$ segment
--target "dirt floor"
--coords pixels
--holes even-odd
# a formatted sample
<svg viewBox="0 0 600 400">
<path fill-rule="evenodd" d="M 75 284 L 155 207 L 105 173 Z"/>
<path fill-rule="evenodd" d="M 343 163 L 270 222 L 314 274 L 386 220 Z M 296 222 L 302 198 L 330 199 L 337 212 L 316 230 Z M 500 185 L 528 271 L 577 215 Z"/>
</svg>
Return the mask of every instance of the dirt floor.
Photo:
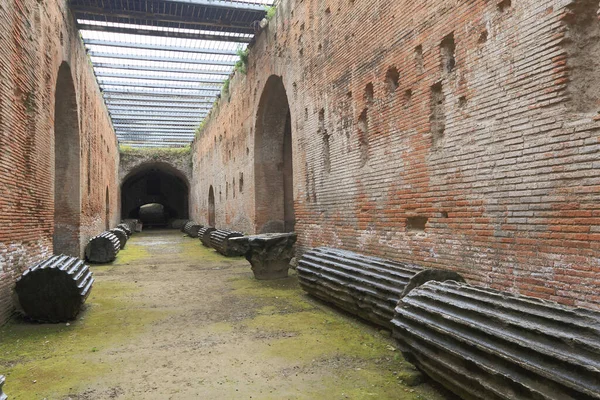
<svg viewBox="0 0 600 400">
<path fill-rule="evenodd" d="M 93 267 L 96 283 L 80 319 L 69 324 L 43 325 L 32 324 L 17 318 L 0 330 L 0 374 L 8 375 L 5 390 L 10 399 L 370 399 L 407 399 L 440 400 L 446 398 L 430 385 L 399 353 L 389 335 L 307 296 L 299 287 L 294 271 L 288 279 L 268 282 L 254 280 L 248 263 L 242 258 L 228 259 L 202 246 L 199 240 L 186 237 L 178 231 L 150 231 L 133 236 L 113 264 Z"/>
</svg>

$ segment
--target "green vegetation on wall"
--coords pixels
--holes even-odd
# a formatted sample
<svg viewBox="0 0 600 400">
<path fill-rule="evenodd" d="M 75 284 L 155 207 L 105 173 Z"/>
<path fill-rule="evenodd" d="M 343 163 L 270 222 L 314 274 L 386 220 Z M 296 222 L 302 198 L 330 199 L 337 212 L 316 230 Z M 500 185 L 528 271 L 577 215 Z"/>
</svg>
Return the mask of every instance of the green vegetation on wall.
<svg viewBox="0 0 600 400">
<path fill-rule="evenodd" d="M 136 148 L 131 146 L 123 145 L 119 145 L 119 150 L 122 155 L 129 155 L 127 154 L 136 155 L 141 154 L 150 156 L 157 159 L 164 157 L 176 155 L 185 155 L 191 153 L 191 146 L 189 145 L 183 147 L 163 148 Z"/>
</svg>

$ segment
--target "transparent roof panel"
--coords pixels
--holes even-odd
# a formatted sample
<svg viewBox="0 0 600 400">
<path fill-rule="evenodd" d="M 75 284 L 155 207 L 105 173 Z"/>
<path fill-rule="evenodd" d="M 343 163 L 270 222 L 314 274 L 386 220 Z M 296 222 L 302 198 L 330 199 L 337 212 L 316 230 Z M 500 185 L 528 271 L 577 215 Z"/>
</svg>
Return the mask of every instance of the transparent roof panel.
<svg viewBox="0 0 600 400">
<path fill-rule="evenodd" d="M 266 15 L 266 7 L 274 4 L 274 0 L 70 0 L 71 6 L 111 117 L 120 143 L 140 147 L 185 146 L 193 140 L 196 128 L 206 116 L 220 93 L 223 83 L 232 73 L 240 51 L 244 51 L 256 32 L 257 23 Z"/>
</svg>

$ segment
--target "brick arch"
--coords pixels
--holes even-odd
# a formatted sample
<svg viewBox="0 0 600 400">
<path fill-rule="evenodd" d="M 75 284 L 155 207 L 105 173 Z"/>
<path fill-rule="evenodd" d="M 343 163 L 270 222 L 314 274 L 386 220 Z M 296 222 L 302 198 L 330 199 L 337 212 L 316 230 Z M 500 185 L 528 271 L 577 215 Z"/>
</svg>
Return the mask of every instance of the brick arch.
<svg viewBox="0 0 600 400">
<path fill-rule="evenodd" d="M 64 254 L 80 257 L 81 194 L 80 181 L 80 132 L 77 102 L 77 96 L 70 66 L 66 61 L 60 65 L 57 79 L 55 95 L 54 124 L 54 217 L 53 242 L 53 253 L 58 254 Z"/>
<path fill-rule="evenodd" d="M 184 173 L 169 163 L 154 161 L 139 164 L 121 179 L 121 212 L 122 218 L 138 218 L 140 207 L 147 204 L 155 203 L 163 205 L 165 212 L 165 222 L 171 218 L 189 218 L 189 200 L 190 182 Z"/>
<path fill-rule="evenodd" d="M 255 226 L 257 231 L 261 233 L 294 231 L 295 220 L 293 190 L 292 139 L 291 114 L 286 90 L 280 76 L 273 75 L 267 80 L 261 96 L 256 116 L 256 125 L 254 143 L 255 197 Z"/>
</svg>

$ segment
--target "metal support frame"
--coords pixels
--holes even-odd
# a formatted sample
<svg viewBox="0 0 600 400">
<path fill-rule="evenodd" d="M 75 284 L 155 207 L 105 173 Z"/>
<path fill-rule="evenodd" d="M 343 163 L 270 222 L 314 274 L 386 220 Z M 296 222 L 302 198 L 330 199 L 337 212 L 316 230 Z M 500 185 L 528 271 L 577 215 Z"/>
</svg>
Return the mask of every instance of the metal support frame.
<svg viewBox="0 0 600 400">
<path fill-rule="evenodd" d="M 237 50 L 232 50 L 194 47 L 174 46 L 158 44 L 138 43 L 113 41 L 94 39 L 84 39 L 84 44 L 89 45 L 93 45 L 114 47 L 134 49 L 143 49 L 152 50 L 169 51 L 190 53 L 222 55 L 237 56 Z"/>
<path fill-rule="evenodd" d="M 87 31 L 141 35 L 153 38 L 174 38 L 203 40 L 230 43 L 225 45 L 196 43 L 196 47 L 169 40 L 147 40 L 133 39 L 121 36 L 109 41 L 100 34 L 89 37 L 84 32 L 84 42 L 114 127 L 120 143 L 140 147 L 185 146 L 194 139 L 197 127 L 207 115 L 221 92 L 221 86 L 230 75 L 237 61 L 235 43 L 249 43 L 255 32 L 254 24 L 266 15 L 265 5 L 231 0 L 68 0 L 80 30 Z"/>
<path fill-rule="evenodd" d="M 80 30 L 97 31 L 112 33 L 122 33 L 126 34 L 150 36 L 173 38 L 192 39 L 202 40 L 221 41 L 241 43 L 249 43 L 253 39 L 251 35 L 240 36 L 212 34 L 179 31 L 136 28 L 130 28 L 111 26 L 97 25 L 83 22 L 79 22 L 78 26 Z"/>
<path fill-rule="evenodd" d="M 216 98 L 214 95 L 206 96 L 199 96 L 195 99 L 185 98 L 179 98 L 175 95 L 170 95 L 162 96 L 159 94 L 150 93 L 150 95 L 131 93 L 106 92 L 105 90 L 104 97 L 107 102 L 122 101 L 156 102 L 161 103 L 170 102 L 184 104 L 213 104 Z"/>
<path fill-rule="evenodd" d="M 134 132 L 145 132 L 149 131 L 162 132 L 171 132 L 188 133 L 192 133 L 196 131 L 194 126 L 181 127 L 167 125 L 163 126 L 156 125 L 154 126 L 150 125 L 146 126 L 142 125 L 119 124 L 115 124 L 115 129 L 117 129 L 121 132 L 125 132 L 129 131 Z"/>
<path fill-rule="evenodd" d="M 165 95 L 173 97 L 183 97 L 202 98 L 220 93 L 220 90 L 206 89 L 198 89 L 204 93 L 185 93 L 170 91 L 159 91 L 161 92 L 156 91 L 135 89 L 119 89 L 113 88 L 107 87 L 109 88 L 101 88 L 102 92 L 107 93 L 133 94 L 154 95 Z"/>
<path fill-rule="evenodd" d="M 98 62 L 94 64 L 95 68 L 101 68 L 125 70 L 142 71 L 162 72 L 183 73 L 196 74 L 230 76 L 230 71 L 223 71 L 207 69 L 189 68 L 171 68 L 160 65 L 153 66 L 143 65 L 120 64 Z"/>
<path fill-rule="evenodd" d="M 106 86 L 127 87 L 153 88 L 164 89 L 171 89 L 194 90 L 199 90 L 215 88 L 215 86 L 220 88 L 221 84 L 208 84 L 196 86 L 187 85 L 189 86 L 180 85 L 162 84 L 158 83 L 134 82 L 129 81 L 125 82 L 112 82 L 103 80 L 99 80 L 99 84 L 102 88 Z"/>
<path fill-rule="evenodd" d="M 195 121 L 200 120 L 205 117 L 206 113 L 197 114 L 181 115 L 158 114 L 146 113 L 148 114 L 138 113 L 126 113 L 121 111 L 111 112 L 112 120 L 128 119 L 132 121 L 136 120 L 153 122 L 156 121 L 169 121 L 178 122 L 191 120 Z"/>
<path fill-rule="evenodd" d="M 156 80 L 160 80 L 178 82 L 190 82 L 201 83 L 216 84 L 221 85 L 224 80 L 217 79 L 199 78 L 191 76 L 190 77 L 168 76 L 147 75 L 139 74 L 116 73 L 102 72 L 97 72 L 96 75 L 99 78 L 112 78 L 133 79 Z"/>
<path fill-rule="evenodd" d="M 114 102 L 106 102 L 107 106 L 110 110 L 137 111 L 153 111 L 171 109 L 175 112 L 181 111 L 182 112 L 195 112 L 210 111 L 213 102 L 207 102 L 199 105 L 181 104 L 176 104 L 174 103 L 168 104 L 141 102 L 137 103 L 120 102 L 116 101 Z"/>
<path fill-rule="evenodd" d="M 92 50 L 87 52 L 90 57 L 92 57 L 134 60 L 143 61 L 170 62 L 188 64 L 195 64 L 225 66 L 234 66 L 236 62 L 235 60 L 228 61 L 220 60 L 215 60 L 196 58 L 169 57 L 138 55 L 134 54 L 112 53 L 112 52 L 96 51 Z"/>
</svg>

